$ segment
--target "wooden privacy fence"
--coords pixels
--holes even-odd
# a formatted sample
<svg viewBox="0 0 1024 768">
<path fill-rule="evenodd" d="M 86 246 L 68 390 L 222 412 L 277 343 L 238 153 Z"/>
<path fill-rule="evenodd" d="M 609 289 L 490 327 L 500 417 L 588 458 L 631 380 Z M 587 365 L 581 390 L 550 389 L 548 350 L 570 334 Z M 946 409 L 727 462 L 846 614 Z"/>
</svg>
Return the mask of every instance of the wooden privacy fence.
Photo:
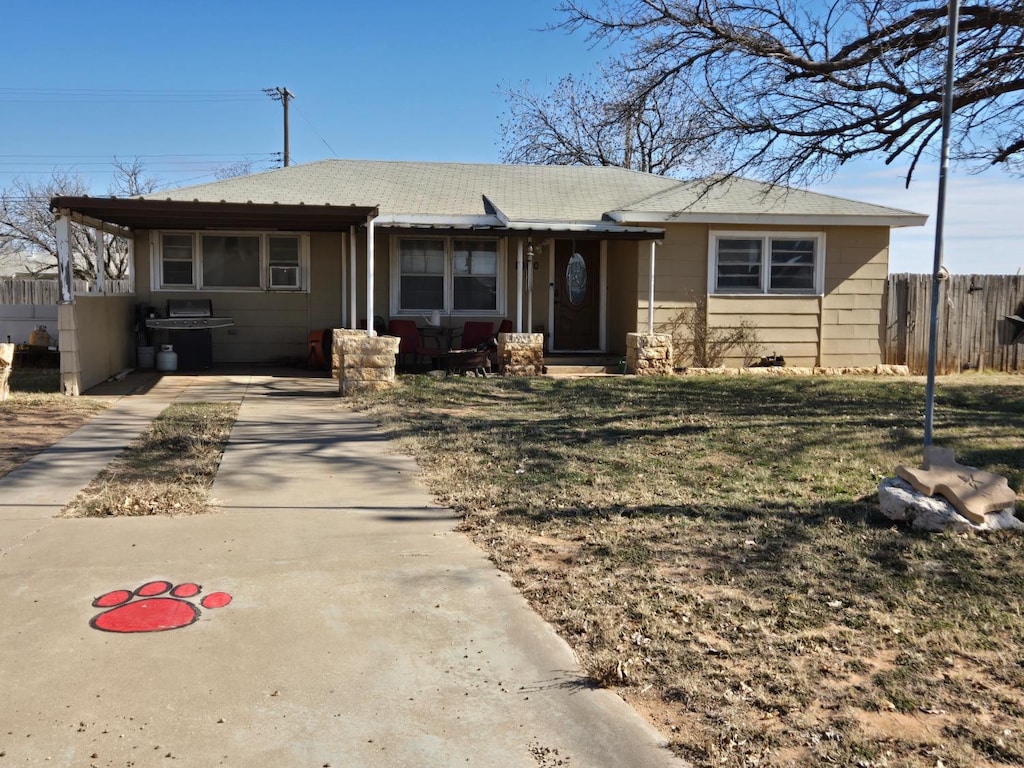
<svg viewBox="0 0 1024 768">
<path fill-rule="evenodd" d="M 1024 276 L 994 275 L 955 275 L 940 283 L 937 358 L 936 372 L 940 374 L 949 374 L 971 369 L 1006 371 L 1024 371 L 1024 339 L 1015 344 L 1012 340 L 1020 329 L 1007 319 L 1007 315 L 1024 315 Z M 893 274 L 888 277 L 884 335 L 886 364 L 907 364 L 913 374 L 924 374 L 927 370 L 932 275 Z"/>
<path fill-rule="evenodd" d="M 56 305 L 61 297 L 58 281 L 54 279 L 0 278 L 0 304 Z M 105 285 L 106 292 L 112 294 L 129 294 L 129 280 L 106 280 Z M 85 280 L 74 280 L 74 289 L 77 294 L 94 293 L 95 286 L 94 282 Z"/>
</svg>

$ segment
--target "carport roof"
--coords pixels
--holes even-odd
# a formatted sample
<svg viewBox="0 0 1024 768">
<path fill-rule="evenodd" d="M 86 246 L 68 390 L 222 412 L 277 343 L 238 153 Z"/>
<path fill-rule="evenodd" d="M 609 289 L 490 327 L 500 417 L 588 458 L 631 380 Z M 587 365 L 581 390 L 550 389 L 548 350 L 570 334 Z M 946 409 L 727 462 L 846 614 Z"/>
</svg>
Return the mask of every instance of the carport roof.
<svg viewBox="0 0 1024 768">
<path fill-rule="evenodd" d="M 323 204 L 319 205 L 214 201 L 73 196 L 62 196 L 51 199 L 51 211 L 71 213 L 72 218 L 88 224 L 103 222 L 131 229 L 281 229 L 319 231 L 336 231 L 354 224 L 361 224 L 378 215 L 377 206 Z"/>
</svg>

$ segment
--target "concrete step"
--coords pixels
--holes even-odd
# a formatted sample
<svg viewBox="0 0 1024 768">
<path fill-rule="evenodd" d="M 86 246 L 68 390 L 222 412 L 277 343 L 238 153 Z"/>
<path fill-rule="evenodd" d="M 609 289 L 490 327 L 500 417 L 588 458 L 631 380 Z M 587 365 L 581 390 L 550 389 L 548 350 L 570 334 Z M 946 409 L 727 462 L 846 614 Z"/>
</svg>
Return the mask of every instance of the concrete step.
<svg viewBox="0 0 1024 768">
<path fill-rule="evenodd" d="M 618 359 L 603 357 L 564 358 L 554 357 L 545 359 L 545 364 L 548 376 L 592 376 L 619 375 Z"/>
</svg>

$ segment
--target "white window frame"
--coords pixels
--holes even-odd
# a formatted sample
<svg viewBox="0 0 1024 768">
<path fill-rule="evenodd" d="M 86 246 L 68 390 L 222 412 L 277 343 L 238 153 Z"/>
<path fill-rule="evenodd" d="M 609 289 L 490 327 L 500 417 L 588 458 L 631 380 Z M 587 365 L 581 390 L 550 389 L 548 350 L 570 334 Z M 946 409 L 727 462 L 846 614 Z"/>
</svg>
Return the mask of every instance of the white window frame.
<svg viewBox="0 0 1024 768">
<path fill-rule="evenodd" d="M 824 294 L 824 286 L 826 239 L 824 231 L 806 231 L 762 230 L 758 231 L 746 230 L 733 231 L 711 230 L 709 234 L 708 247 L 708 295 L 716 296 L 820 296 Z M 770 285 L 771 261 L 771 240 L 811 240 L 815 242 L 813 288 L 806 290 L 771 290 Z M 754 289 L 741 290 L 732 288 L 719 289 L 717 285 L 718 269 L 718 242 L 724 239 L 762 240 L 761 252 L 762 256 L 760 285 Z"/>
<path fill-rule="evenodd" d="M 504 317 L 506 312 L 507 276 L 506 264 L 507 238 L 481 235 L 471 233 L 441 236 L 425 234 L 392 235 L 390 239 L 390 316 L 395 317 L 408 317 L 417 318 L 429 313 L 429 310 L 401 309 L 401 263 L 400 243 L 402 239 L 419 240 L 433 240 L 443 242 L 444 263 L 443 306 L 439 311 L 442 315 L 453 317 Z M 492 310 L 454 310 L 455 279 L 454 270 L 454 241 L 474 241 L 497 242 L 496 287 L 496 307 Z"/>
<path fill-rule="evenodd" d="M 308 293 L 310 282 L 310 242 L 309 232 L 274 231 L 198 230 L 159 230 L 153 232 L 151 240 L 151 291 L 156 292 L 174 292 L 197 291 L 220 292 L 281 292 Z M 259 238 L 260 284 L 251 286 L 204 286 L 203 280 L 202 236 L 232 237 L 231 236 Z M 163 235 L 179 235 L 192 237 L 192 284 L 166 284 L 163 279 Z M 277 286 L 272 283 L 269 254 L 269 241 L 271 237 L 295 237 L 299 245 L 298 285 Z"/>
</svg>

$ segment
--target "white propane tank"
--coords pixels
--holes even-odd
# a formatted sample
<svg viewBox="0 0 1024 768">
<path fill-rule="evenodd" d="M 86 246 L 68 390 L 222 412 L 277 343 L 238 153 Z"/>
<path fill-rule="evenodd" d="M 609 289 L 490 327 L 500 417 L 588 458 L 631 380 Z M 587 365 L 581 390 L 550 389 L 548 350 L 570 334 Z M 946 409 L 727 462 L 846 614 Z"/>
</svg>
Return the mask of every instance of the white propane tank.
<svg viewBox="0 0 1024 768">
<path fill-rule="evenodd" d="M 165 372 L 173 372 L 177 370 L 178 360 L 178 355 L 173 349 L 173 345 L 165 344 L 160 346 L 160 350 L 156 356 L 156 367 L 158 371 Z"/>
</svg>

